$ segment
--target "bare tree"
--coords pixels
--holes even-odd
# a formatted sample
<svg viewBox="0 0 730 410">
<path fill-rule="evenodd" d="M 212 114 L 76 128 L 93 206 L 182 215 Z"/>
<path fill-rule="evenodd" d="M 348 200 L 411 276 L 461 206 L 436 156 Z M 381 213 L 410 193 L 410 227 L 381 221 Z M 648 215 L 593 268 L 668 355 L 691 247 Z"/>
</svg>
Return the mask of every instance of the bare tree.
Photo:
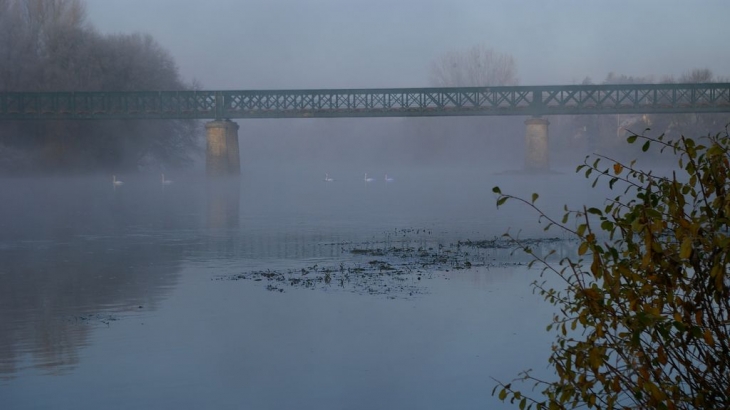
<svg viewBox="0 0 730 410">
<path fill-rule="evenodd" d="M 680 78 L 680 83 L 710 83 L 715 81 L 713 73 L 709 68 L 695 68 L 690 71 L 683 74 Z"/>
<path fill-rule="evenodd" d="M 445 118 L 416 120 L 408 120 L 411 126 L 407 139 L 415 159 L 420 162 L 432 162 L 444 158 L 465 160 L 468 156 L 480 161 L 498 150 L 487 149 L 485 144 L 492 146 L 504 143 L 503 132 L 512 132 L 515 126 L 515 118 L 480 117 L 457 121 Z M 493 50 L 485 45 L 476 45 L 469 48 L 447 52 L 432 61 L 430 67 L 430 82 L 432 86 L 441 87 L 499 86 L 509 86 L 518 84 L 516 63 L 511 55 Z"/>
<path fill-rule="evenodd" d="M 517 70 L 514 59 L 510 54 L 498 52 L 484 45 L 476 45 L 468 49 L 449 52 L 439 57 L 432 63 L 430 73 L 430 81 L 434 86 L 443 87 L 491 86 L 501 86 L 518 85 Z"/>
<path fill-rule="evenodd" d="M 612 84 L 616 85 L 623 84 L 647 84 L 654 83 L 654 78 L 652 75 L 646 76 L 630 76 L 623 74 L 618 74 L 611 71 L 607 76 L 603 83 L 604 84 Z"/>
<path fill-rule="evenodd" d="M 184 90 L 190 88 L 181 78 L 174 60 L 170 54 L 149 35 L 138 34 L 101 36 L 85 21 L 85 8 L 82 0 L 0 0 L 0 91 L 109 91 Z M 162 166 L 188 165 L 199 148 L 199 131 L 197 122 L 190 120 L 144 121 L 127 120 L 98 122 L 79 121 L 39 122 L 16 124 L 0 124 L 0 147 L 25 150 L 35 158 L 42 170 L 133 170 L 144 163 Z"/>
</svg>

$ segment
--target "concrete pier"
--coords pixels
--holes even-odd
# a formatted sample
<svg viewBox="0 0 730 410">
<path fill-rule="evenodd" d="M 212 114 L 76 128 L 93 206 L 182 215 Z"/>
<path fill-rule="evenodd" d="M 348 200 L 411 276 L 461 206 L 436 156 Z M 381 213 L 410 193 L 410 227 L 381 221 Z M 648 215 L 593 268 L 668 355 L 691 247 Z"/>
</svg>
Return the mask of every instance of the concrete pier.
<svg viewBox="0 0 730 410">
<path fill-rule="evenodd" d="M 240 175 L 240 164 L 238 134 L 239 125 L 229 120 L 215 120 L 205 124 L 207 144 L 206 161 L 206 172 L 208 176 L 221 176 Z"/>
<path fill-rule="evenodd" d="M 538 117 L 530 118 L 525 121 L 526 129 L 525 139 L 526 143 L 525 150 L 525 163 L 524 168 L 528 171 L 545 171 L 549 170 L 548 128 L 549 121 L 543 118 Z"/>
</svg>

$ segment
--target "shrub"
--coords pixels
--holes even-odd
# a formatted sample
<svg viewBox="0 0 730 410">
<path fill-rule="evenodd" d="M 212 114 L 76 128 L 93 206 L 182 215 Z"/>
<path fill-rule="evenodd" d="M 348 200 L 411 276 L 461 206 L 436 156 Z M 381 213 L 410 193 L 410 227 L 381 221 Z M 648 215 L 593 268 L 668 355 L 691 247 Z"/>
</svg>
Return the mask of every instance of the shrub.
<svg viewBox="0 0 730 410">
<path fill-rule="evenodd" d="M 564 286 L 557 290 L 535 281 L 534 287 L 557 311 L 548 329 L 557 332 L 549 362 L 556 374 L 556 380 L 539 380 L 526 371 L 516 381 L 533 382 L 543 395 L 537 398 L 525 396 L 513 383 L 499 383 L 492 392 L 502 400 L 511 400 L 521 408 L 557 409 L 581 407 L 595 408 L 656 408 L 661 409 L 730 408 L 730 241 L 728 225 L 730 214 L 730 138 L 726 127 L 724 132 L 696 139 L 681 137 L 675 140 L 633 134 L 628 139 L 629 143 L 641 142 L 643 151 L 658 143 L 663 153 L 675 155 L 678 166 L 670 175 L 658 175 L 641 169 L 633 162 L 626 164 L 601 155 L 588 156 L 577 170 L 594 179 L 593 187 L 600 181 L 621 193 L 601 206 L 567 211 L 560 222 L 543 213 L 536 204 L 537 193 L 529 200 L 502 193 L 499 187 L 494 188 L 498 205 L 515 200 L 531 206 L 547 224 L 546 230 L 558 227 L 581 241 L 576 257 L 554 261 L 534 255 L 534 262 L 542 265 L 543 273 L 552 272 L 564 280 Z"/>
</svg>

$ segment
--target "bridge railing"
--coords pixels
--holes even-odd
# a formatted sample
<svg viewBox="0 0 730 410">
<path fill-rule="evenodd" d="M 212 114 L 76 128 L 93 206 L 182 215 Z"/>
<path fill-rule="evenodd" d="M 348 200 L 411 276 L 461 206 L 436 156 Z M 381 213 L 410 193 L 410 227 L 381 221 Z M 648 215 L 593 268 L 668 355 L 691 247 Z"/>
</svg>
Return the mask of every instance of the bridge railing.
<svg viewBox="0 0 730 410">
<path fill-rule="evenodd" d="M 483 87 L 449 88 L 288 90 L 198 91 L 110 92 L 0 93 L 0 120 L 77 119 L 181 119 L 351 117 L 497 115 L 533 115 L 649 113 L 730 112 L 730 83 L 707 83 L 703 84 L 654 84 Z"/>
<path fill-rule="evenodd" d="M 200 118 L 214 118 L 216 111 L 216 91 L 160 91 L 158 92 L 73 92 L 27 93 L 18 92 L 0 93 L 0 120 L 41 119 L 117 119 Z"/>
<path fill-rule="evenodd" d="M 631 111 L 640 110 L 648 112 L 676 112 L 686 110 L 691 112 L 704 111 L 727 111 L 730 104 L 730 85 L 726 83 L 716 84 L 662 84 L 637 86 L 629 85 L 605 85 L 588 87 L 582 86 L 570 86 L 540 90 L 544 110 L 550 112 L 559 111 L 565 108 L 590 111 L 601 110 L 610 110 L 619 111 L 625 109 Z"/>
</svg>

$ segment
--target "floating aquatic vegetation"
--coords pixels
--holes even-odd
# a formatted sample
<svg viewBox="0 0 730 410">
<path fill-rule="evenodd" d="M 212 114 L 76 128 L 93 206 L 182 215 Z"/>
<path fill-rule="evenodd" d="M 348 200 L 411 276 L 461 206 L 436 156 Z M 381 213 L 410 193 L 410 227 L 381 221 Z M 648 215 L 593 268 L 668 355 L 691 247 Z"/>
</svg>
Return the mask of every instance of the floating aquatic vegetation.
<svg viewBox="0 0 730 410">
<path fill-rule="evenodd" d="M 336 265 L 322 266 L 317 265 L 283 270 L 254 270 L 242 273 L 217 277 L 218 280 L 249 280 L 255 282 L 267 282 L 266 290 L 283 293 L 287 287 L 330 290 L 338 289 L 360 294 L 383 295 L 393 298 L 407 298 L 427 293 L 426 288 L 421 281 L 436 274 L 447 274 L 454 271 L 483 267 L 525 264 L 522 258 L 505 256 L 518 246 L 515 241 L 501 238 L 488 240 L 465 240 L 446 245 L 421 241 L 399 240 L 374 241 L 357 244 L 348 243 L 330 244 L 340 248 L 343 260 Z M 559 242 L 558 237 L 544 239 L 528 239 L 520 243 L 535 246 Z M 430 231 L 422 230 L 430 235 Z M 413 231 L 420 234 L 421 230 Z M 497 255 L 494 251 L 501 251 Z"/>
</svg>

